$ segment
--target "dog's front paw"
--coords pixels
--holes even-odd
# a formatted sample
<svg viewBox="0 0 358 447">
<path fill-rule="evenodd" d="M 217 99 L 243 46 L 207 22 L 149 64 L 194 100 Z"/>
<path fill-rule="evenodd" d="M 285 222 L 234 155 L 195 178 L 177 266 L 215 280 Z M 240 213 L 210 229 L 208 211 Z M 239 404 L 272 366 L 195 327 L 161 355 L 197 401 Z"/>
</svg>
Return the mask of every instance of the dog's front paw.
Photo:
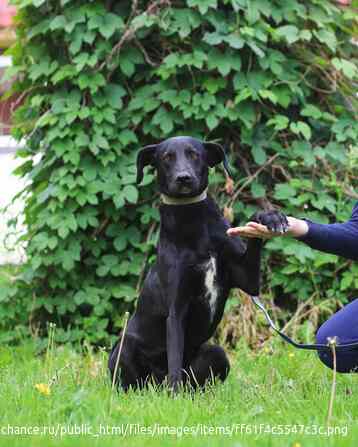
<svg viewBox="0 0 358 447">
<path fill-rule="evenodd" d="M 172 395 L 174 395 L 178 393 L 182 387 L 183 385 L 182 376 L 181 374 L 177 374 L 175 375 L 169 375 L 168 380 L 169 389 Z"/>
<path fill-rule="evenodd" d="M 288 229 L 289 225 L 287 218 L 284 214 L 278 211 L 274 210 L 268 211 L 262 211 L 255 213 L 250 220 L 261 224 L 266 226 L 270 231 L 277 233 L 286 233 Z"/>
</svg>

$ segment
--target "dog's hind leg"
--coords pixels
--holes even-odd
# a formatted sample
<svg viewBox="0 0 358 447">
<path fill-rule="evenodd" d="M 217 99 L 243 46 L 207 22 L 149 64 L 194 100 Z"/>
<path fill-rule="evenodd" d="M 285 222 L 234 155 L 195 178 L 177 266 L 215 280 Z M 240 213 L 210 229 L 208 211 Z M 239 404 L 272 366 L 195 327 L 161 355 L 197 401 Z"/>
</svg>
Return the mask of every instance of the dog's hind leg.
<svg viewBox="0 0 358 447">
<path fill-rule="evenodd" d="M 127 391 L 130 387 L 134 389 L 139 388 L 143 388 L 148 378 L 149 373 L 142 367 L 138 364 L 137 357 L 135 354 L 136 350 L 136 341 L 129 336 L 126 336 L 123 345 L 118 364 L 118 368 L 115 380 L 117 386 L 120 384 L 124 391 Z M 115 370 L 115 367 L 119 351 L 120 339 L 113 348 L 110 354 L 108 365 L 111 376 L 112 381 Z"/>
<path fill-rule="evenodd" d="M 189 379 L 190 385 L 194 388 L 203 387 L 207 384 L 212 382 L 217 379 L 224 381 L 229 373 L 230 365 L 224 349 L 217 345 L 211 345 L 207 343 L 203 343 L 197 352 L 195 357 L 191 360 L 190 364 L 185 368 L 187 380 Z"/>
</svg>

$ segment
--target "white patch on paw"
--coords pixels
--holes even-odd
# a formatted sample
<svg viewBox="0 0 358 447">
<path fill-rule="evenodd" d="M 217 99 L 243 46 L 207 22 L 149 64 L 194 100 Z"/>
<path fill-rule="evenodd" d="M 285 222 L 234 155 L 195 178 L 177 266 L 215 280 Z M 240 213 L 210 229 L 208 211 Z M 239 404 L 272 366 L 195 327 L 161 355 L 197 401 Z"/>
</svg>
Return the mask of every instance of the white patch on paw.
<svg viewBox="0 0 358 447">
<path fill-rule="evenodd" d="M 204 281 L 205 291 L 205 298 L 208 302 L 210 308 L 211 320 L 212 320 L 215 314 L 218 295 L 217 274 L 217 265 L 215 257 L 211 256 L 208 262 L 204 264 L 205 277 Z"/>
</svg>

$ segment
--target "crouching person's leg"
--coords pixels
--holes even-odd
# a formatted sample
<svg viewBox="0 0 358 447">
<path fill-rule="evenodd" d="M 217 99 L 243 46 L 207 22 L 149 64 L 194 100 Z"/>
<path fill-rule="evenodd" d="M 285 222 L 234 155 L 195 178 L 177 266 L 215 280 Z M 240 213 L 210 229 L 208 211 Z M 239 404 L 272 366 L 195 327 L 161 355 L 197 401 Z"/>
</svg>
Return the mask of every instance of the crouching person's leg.
<svg viewBox="0 0 358 447">
<path fill-rule="evenodd" d="M 316 342 L 319 344 L 328 344 L 328 337 L 337 337 L 337 345 L 358 342 L 358 299 L 357 299 L 347 305 L 335 314 L 322 325 L 317 332 L 316 337 Z M 358 372 L 358 346 L 346 351 L 336 351 L 337 371 L 343 373 Z M 327 366 L 332 369 L 333 367 L 333 354 L 329 351 L 319 351 L 318 354 L 321 361 Z"/>
</svg>

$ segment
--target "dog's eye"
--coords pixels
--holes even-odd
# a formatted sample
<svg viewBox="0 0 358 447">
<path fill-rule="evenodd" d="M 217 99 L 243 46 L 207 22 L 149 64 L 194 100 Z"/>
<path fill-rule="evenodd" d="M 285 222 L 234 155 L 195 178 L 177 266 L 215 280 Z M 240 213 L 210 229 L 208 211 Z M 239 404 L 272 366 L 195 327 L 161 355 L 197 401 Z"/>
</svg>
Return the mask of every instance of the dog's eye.
<svg viewBox="0 0 358 447">
<path fill-rule="evenodd" d="M 198 158 L 198 154 L 194 151 L 189 151 L 188 154 L 189 158 L 193 160 L 197 160 Z"/>
<path fill-rule="evenodd" d="M 173 160 L 175 156 L 174 155 L 173 153 L 166 153 L 165 155 L 164 153 L 163 160 L 167 162 L 168 162 Z"/>
</svg>

